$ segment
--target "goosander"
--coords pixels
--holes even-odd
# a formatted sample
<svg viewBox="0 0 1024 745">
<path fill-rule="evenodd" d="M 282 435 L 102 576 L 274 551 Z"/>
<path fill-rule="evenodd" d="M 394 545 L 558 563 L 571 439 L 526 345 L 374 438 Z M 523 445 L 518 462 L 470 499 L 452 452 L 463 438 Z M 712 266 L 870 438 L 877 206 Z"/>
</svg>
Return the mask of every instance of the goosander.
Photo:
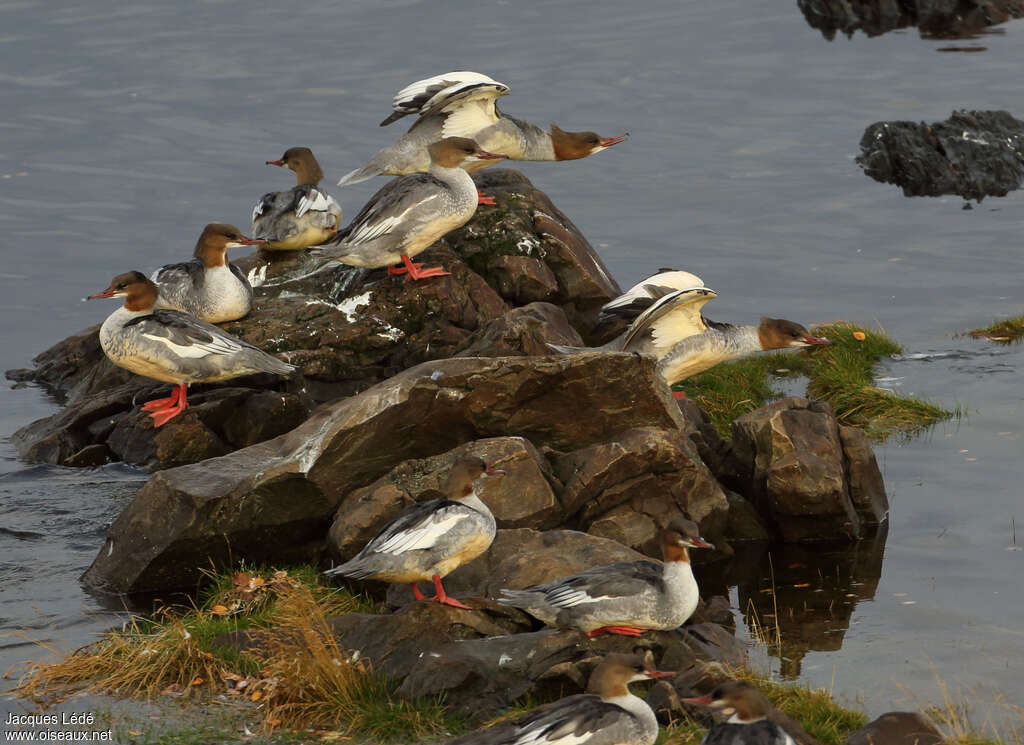
<svg viewBox="0 0 1024 745">
<path fill-rule="evenodd" d="M 659 733 L 659 726 L 654 712 L 646 702 L 628 691 L 630 682 L 670 677 L 677 673 L 657 670 L 651 666 L 649 657 L 636 654 L 609 654 L 594 670 L 589 679 L 586 693 L 570 696 L 537 708 L 516 720 L 499 724 L 489 728 L 472 732 L 450 741 L 449 745 L 654 745 Z"/>
<path fill-rule="evenodd" d="M 657 300 L 676 290 L 704 287 L 704 283 L 701 278 L 689 272 L 663 268 L 655 274 L 641 281 L 619 296 L 602 306 L 597 321 L 598 326 L 616 320 L 631 322 Z"/>
<path fill-rule="evenodd" d="M 338 244 L 339 248 L 322 250 L 321 254 L 345 264 L 369 268 L 387 266 L 389 274 L 407 274 L 412 280 L 449 274 L 441 268 L 425 269 L 409 260 L 426 249 L 445 234 L 465 224 L 475 213 L 478 200 L 477 190 L 469 174 L 458 166 L 467 161 L 503 159 L 507 157 L 482 150 L 473 140 L 461 137 L 450 137 L 429 145 L 431 162 L 427 173 L 415 173 L 394 179 L 375 194 L 351 223 L 328 242 Z M 404 264 L 404 268 L 392 267 L 398 263 Z"/>
<path fill-rule="evenodd" d="M 794 739 L 777 723 L 767 718 L 772 706 L 759 690 L 747 681 L 730 681 L 719 685 L 710 693 L 701 697 L 683 699 L 687 703 L 711 707 L 729 718 L 725 722 L 716 724 L 708 731 L 702 740 L 701 745 L 795 745 Z"/>
<path fill-rule="evenodd" d="M 487 467 L 482 459 L 472 456 L 458 459 L 448 477 L 444 491 L 453 498 L 427 501 L 412 506 L 386 525 L 352 560 L 324 572 L 329 575 L 340 575 L 356 579 L 371 579 L 394 583 L 409 583 L 417 600 L 424 600 L 416 582 L 432 580 L 436 588 L 435 602 L 465 609 L 469 607 L 448 596 L 442 585 L 442 578 L 458 567 L 474 559 L 489 548 L 495 536 L 496 526 L 493 514 L 477 495 L 477 489 L 485 478 L 505 471 Z"/>
<path fill-rule="evenodd" d="M 648 630 L 672 630 L 683 624 L 695 610 L 699 599 L 698 587 L 690 565 L 688 548 L 714 548 L 699 536 L 698 526 L 690 520 L 676 517 L 662 533 L 663 564 L 650 561 L 618 562 L 594 568 L 543 584 L 521 590 L 503 590 L 499 603 L 520 608 L 550 626 L 578 628 L 591 638 L 607 633 L 637 636 Z"/>
<path fill-rule="evenodd" d="M 341 224 L 342 210 L 336 200 L 319 188 L 319 182 L 323 177 L 322 171 L 311 150 L 305 147 L 291 147 L 277 160 L 267 160 L 266 164 L 289 168 L 295 172 L 298 184 L 290 190 L 265 194 L 255 206 L 252 213 L 253 235 L 266 241 L 266 248 L 273 250 L 297 250 L 323 243 L 336 233 Z"/>
<path fill-rule="evenodd" d="M 431 143 L 452 136 L 472 138 L 485 150 L 505 154 L 510 160 L 531 161 L 559 161 L 583 158 L 606 149 L 627 139 L 627 134 L 604 138 L 592 132 L 567 132 L 552 124 L 549 131 L 501 113 L 496 104 L 496 99 L 509 93 L 508 86 L 479 73 L 467 71 L 455 71 L 416 82 L 399 92 L 393 102 L 394 113 L 380 124 L 386 125 L 408 114 L 418 114 L 419 118 L 401 138 L 375 155 L 363 166 L 343 176 L 338 185 L 343 186 L 360 182 L 382 174 L 399 175 L 426 171 L 431 163 L 427 149 Z M 471 162 L 462 166 L 471 173 L 493 164 L 486 162 Z"/>
<path fill-rule="evenodd" d="M 158 286 L 136 270 L 115 276 L 107 289 L 88 298 L 125 298 L 125 304 L 113 312 L 102 324 L 99 334 L 100 344 L 107 357 L 116 365 L 143 376 L 175 384 L 171 397 L 148 402 L 141 408 L 149 412 L 157 428 L 187 409 L 187 388 L 191 383 L 220 381 L 258 373 L 287 375 L 294 371 L 294 367 L 228 334 L 218 327 L 180 311 L 157 308 Z"/>
<path fill-rule="evenodd" d="M 209 323 L 220 323 L 243 318 L 251 310 L 253 290 L 246 276 L 234 265 L 227 261 L 227 249 L 249 245 L 260 245 L 265 241 L 246 238 L 239 229 L 231 225 L 212 223 L 205 227 L 196 244 L 192 261 L 166 265 L 155 271 L 151 278 L 156 283 L 159 293 L 157 307 L 182 311 Z"/>
</svg>

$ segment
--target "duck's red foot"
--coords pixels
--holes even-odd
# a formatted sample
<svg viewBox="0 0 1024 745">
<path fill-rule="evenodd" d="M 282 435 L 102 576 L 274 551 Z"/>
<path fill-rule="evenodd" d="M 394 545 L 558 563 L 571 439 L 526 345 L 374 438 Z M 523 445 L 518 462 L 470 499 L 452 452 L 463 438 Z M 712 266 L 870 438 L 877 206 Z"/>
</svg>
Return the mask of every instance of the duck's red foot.
<svg viewBox="0 0 1024 745">
<path fill-rule="evenodd" d="M 674 399 L 678 401 L 679 400 L 683 400 L 688 398 L 685 393 L 681 391 L 673 391 L 672 394 Z"/>
<path fill-rule="evenodd" d="M 478 205 L 496 206 L 496 201 L 493 197 L 478 189 Z"/>
<path fill-rule="evenodd" d="M 392 266 L 387 267 L 387 274 L 392 275 L 397 275 L 408 274 L 409 278 L 416 280 L 432 277 L 441 276 L 448 276 L 450 273 L 439 267 L 435 268 L 424 268 L 423 264 L 415 263 L 410 260 L 408 256 L 402 255 L 403 265 L 402 267 Z"/>
<path fill-rule="evenodd" d="M 141 406 L 142 411 L 155 411 L 175 406 L 177 404 L 178 396 L 178 388 L 176 387 L 172 389 L 172 393 L 170 397 L 166 398 L 155 399 L 148 402 Z"/>
<path fill-rule="evenodd" d="M 440 576 L 434 575 L 433 580 L 437 594 L 431 600 L 440 604 L 467 610 L 473 610 L 470 607 L 447 595 L 442 585 Z"/>
<path fill-rule="evenodd" d="M 587 638 L 594 638 L 606 634 L 614 634 L 630 636 L 640 636 L 647 630 L 629 626 L 605 626 L 586 633 Z"/>
<path fill-rule="evenodd" d="M 417 583 L 410 583 L 414 596 L 415 600 L 424 600 L 425 597 L 418 588 Z"/>
<path fill-rule="evenodd" d="M 150 402 L 143 406 L 143 410 L 149 411 L 155 427 L 162 426 L 185 410 L 188 406 L 186 395 L 186 385 L 179 385 L 174 388 L 170 397 L 166 399 L 158 399 Z"/>
</svg>

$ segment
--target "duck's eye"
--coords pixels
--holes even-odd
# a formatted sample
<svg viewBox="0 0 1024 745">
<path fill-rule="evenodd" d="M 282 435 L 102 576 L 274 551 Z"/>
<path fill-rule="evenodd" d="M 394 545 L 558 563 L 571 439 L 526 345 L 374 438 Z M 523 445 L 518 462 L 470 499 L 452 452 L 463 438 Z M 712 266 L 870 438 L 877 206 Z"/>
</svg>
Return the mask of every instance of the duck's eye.
<svg viewBox="0 0 1024 745">
<path fill-rule="evenodd" d="M 589 144 L 595 145 L 600 144 L 600 140 L 596 137 L 593 137 L 588 140 Z"/>
<path fill-rule="evenodd" d="M 117 285 L 116 289 L 124 289 L 127 287 L 127 283 L 123 282 Z"/>
</svg>

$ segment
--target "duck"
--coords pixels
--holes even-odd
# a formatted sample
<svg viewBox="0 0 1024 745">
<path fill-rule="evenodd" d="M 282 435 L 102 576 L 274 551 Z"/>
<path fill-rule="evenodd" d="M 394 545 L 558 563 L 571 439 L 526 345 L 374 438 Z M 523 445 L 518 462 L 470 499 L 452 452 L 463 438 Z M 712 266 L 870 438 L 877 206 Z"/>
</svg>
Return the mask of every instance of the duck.
<svg viewBox="0 0 1024 745">
<path fill-rule="evenodd" d="M 263 239 L 267 250 L 299 250 L 322 243 L 334 236 L 341 224 L 342 209 L 334 198 L 318 187 L 324 173 L 309 147 L 291 147 L 286 150 L 280 159 L 266 161 L 266 164 L 289 168 L 296 173 L 297 185 L 290 190 L 264 194 L 252 211 L 252 231 L 255 238 Z"/>
<path fill-rule="evenodd" d="M 447 745 L 535 745 L 539 743 L 554 745 L 654 745 L 659 733 L 659 727 L 655 713 L 645 701 L 629 691 L 629 684 L 636 681 L 673 677 L 675 672 L 656 670 L 651 663 L 649 654 L 609 654 L 601 661 L 590 675 L 585 693 L 569 696 L 534 709 L 518 719 L 469 733 L 450 741 Z"/>
<path fill-rule="evenodd" d="M 355 184 L 380 175 L 399 175 L 425 171 L 431 166 L 427 146 L 440 139 L 455 136 L 471 138 L 488 151 L 504 154 L 513 161 L 563 161 L 584 158 L 607 149 L 628 139 L 628 133 L 604 138 L 591 131 L 575 132 L 564 131 L 553 123 L 547 131 L 531 123 L 508 116 L 498 109 L 496 100 L 509 93 L 509 87 L 483 74 L 470 71 L 454 71 L 415 82 L 400 91 L 393 100 L 393 113 L 380 124 L 385 126 L 407 115 L 416 114 L 418 118 L 406 133 L 395 142 L 377 153 L 363 166 L 348 173 L 339 180 L 338 186 Z M 471 173 L 494 164 L 490 162 L 470 162 L 462 166 Z"/>
<path fill-rule="evenodd" d="M 158 307 L 158 286 L 137 270 L 116 275 L 105 290 L 86 299 L 124 298 L 125 303 L 106 318 L 99 331 L 100 345 L 108 359 L 116 365 L 137 374 L 174 385 L 170 397 L 147 402 L 141 409 L 150 413 L 155 427 L 161 427 L 188 408 L 187 389 L 191 383 L 221 381 L 258 373 L 286 376 L 295 371 L 294 367 L 231 335 L 214 325 L 181 311 Z"/>
<path fill-rule="evenodd" d="M 668 268 L 661 268 L 653 275 L 649 276 L 600 308 L 596 326 L 600 326 L 618 320 L 630 323 L 657 300 L 674 291 L 701 287 L 705 284 L 700 277 L 690 272 Z"/>
<path fill-rule="evenodd" d="M 328 244 L 337 244 L 337 249 L 320 248 L 321 255 L 348 265 L 371 268 L 387 266 L 389 274 L 405 274 L 413 280 L 448 275 L 442 268 L 424 268 L 410 260 L 447 233 L 465 224 L 475 213 L 478 201 L 477 190 L 471 177 L 460 165 L 466 162 L 497 160 L 507 156 L 484 151 L 474 140 L 462 137 L 448 137 L 429 145 L 430 165 L 427 173 L 412 173 L 392 180 L 374 195 L 350 224 L 338 232 Z"/>
<path fill-rule="evenodd" d="M 699 596 L 698 587 L 691 568 L 688 551 L 692 548 L 714 549 L 713 545 L 701 538 L 695 522 L 677 516 L 661 534 L 664 563 L 645 560 L 614 563 L 589 569 L 575 574 L 521 590 L 502 589 L 499 603 L 521 609 L 550 626 L 576 628 L 591 638 L 608 633 L 638 637 L 648 630 L 669 630 L 677 628 L 689 618 L 697 607 Z"/>
<path fill-rule="evenodd" d="M 367 579 L 410 584 L 416 600 L 425 600 L 416 583 L 422 581 L 433 581 L 436 593 L 432 602 L 463 609 L 471 609 L 446 593 L 442 584 L 443 577 L 486 551 L 493 541 L 496 533 L 495 517 L 478 495 L 478 490 L 486 478 L 504 474 L 503 470 L 489 467 L 478 456 L 463 456 L 455 462 L 445 484 L 444 493 L 451 497 L 422 502 L 410 507 L 389 523 L 352 559 L 324 573 L 332 576 L 339 575 L 358 580 Z"/>
<path fill-rule="evenodd" d="M 220 323 L 239 319 L 248 314 L 252 307 L 253 288 L 241 270 L 227 260 L 227 249 L 249 245 L 263 245 L 265 241 L 246 237 L 236 226 L 210 222 L 202 231 L 194 249 L 192 261 L 166 265 L 156 270 L 151 277 L 158 287 L 158 307 L 176 310 L 189 314 L 209 323 Z"/>
<path fill-rule="evenodd" d="M 729 718 L 712 726 L 701 741 L 701 745 L 796 745 L 792 736 L 781 726 L 769 718 L 773 708 L 761 692 L 750 682 L 734 680 L 720 684 L 705 696 L 683 699 L 685 703 L 709 707 Z"/>
</svg>

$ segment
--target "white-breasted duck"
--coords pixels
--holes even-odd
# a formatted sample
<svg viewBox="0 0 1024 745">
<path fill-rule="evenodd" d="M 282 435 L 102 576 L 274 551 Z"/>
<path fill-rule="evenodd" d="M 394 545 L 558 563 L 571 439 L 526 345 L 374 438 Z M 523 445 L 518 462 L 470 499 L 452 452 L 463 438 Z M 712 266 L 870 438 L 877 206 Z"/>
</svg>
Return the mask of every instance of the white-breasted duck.
<svg viewBox="0 0 1024 745">
<path fill-rule="evenodd" d="M 389 274 L 407 274 L 412 280 L 449 274 L 441 268 L 425 269 L 410 260 L 447 233 L 465 224 L 476 211 L 478 199 L 476 187 L 468 172 L 459 166 L 468 161 L 490 161 L 507 157 L 482 150 L 473 140 L 461 137 L 450 137 L 429 145 L 431 162 L 427 173 L 414 173 L 394 179 L 375 194 L 350 224 L 339 232 L 329 243 L 338 246 L 321 249 L 320 254 L 345 264 L 370 268 L 387 266 Z"/>
<path fill-rule="evenodd" d="M 151 278 L 157 285 L 159 294 L 157 307 L 176 309 L 210 323 L 220 323 L 242 318 L 251 310 L 253 291 L 249 281 L 239 268 L 227 260 L 227 249 L 250 245 L 261 245 L 265 241 L 248 238 L 236 227 L 228 224 L 212 223 L 205 227 L 196 244 L 192 261 L 166 265 L 155 271 Z"/>
<path fill-rule="evenodd" d="M 467 455 L 456 461 L 443 488 L 448 498 L 426 501 L 412 506 L 386 525 L 354 558 L 325 572 L 329 575 L 340 575 L 355 579 L 372 579 L 386 582 L 411 584 L 416 600 L 424 599 L 416 583 L 422 581 L 433 581 L 436 593 L 432 601 L 468 610 L 468 607 L 446 594 L 441 579 L 458 567 L 474 559 L 489 548 L 495 537 L 496 527 L 494 516 L 476 493 L 484 479 L 505 472 L 487 466 L 481 458 Z"/>
<path fill-rule="evenodd" d="M 762 693 L 752 684 L 746 681 L 728 681 L 717 686 L 705 696 L 684 699 L 685 703 L 710 707 L 728 719 L 712 726 L 702 740 L 702 745 L 795 745 L 794 740 L 784 728 L 769 718 L 772 707 Z"/>
<path fill-rule="evenodd" d="M 342 186 L 357 183 L 382 174 L 398 175 L 426 171 L 431 163 L 427 148 L 431 143 L 452 136 L 472 138 L 485 150 L 506 155 L 511 160 L 534 161 L 556 161 L 580 159 L 604 150 L 627 139 L 627 134 L 604 138 L 593 132 L 567 132 L 552 124 L 548 132 L 531 123 L 508 116 L 498 109 L 496 99 L 509 93 L 508 86 L 480 73 L 468 71 L 455 71 L 413 83 L 398 93 L 393 102 L 394 113 L 380 124 L 386 125 L 408 114 L 418 114 L 418 119 L 402 137 L 376 154 L 363 166 L 345 175 L 338 183 Z M 470 162 L 462 166 L 472 173 L 493 164 L 488 162 Z"/>
<path fill-rule="evenodd" d="M 136 270 L 116 276 L 105 290 L 88 298 L 125 298 L 124 305 L 109 315 L 100 328 L 99 337 L 102 350 L 114 364 L 137 374 L 176 385 L 170 397 L 147 402 L 142 408 L 149 413 L 157 428 L 187 409 L 187 388 L 192 383 L 221 381 L 258 373 L 268 373 L 285 376 L 294 371 L 294 367 L 227 333 L 218 327 L 180 311 L 157 308 L 158 286 Z"/>
<path fill-rule="evenodd" d="M 646 656 L 638 654 L 608 654 L 594 670 L 589 678 L 586 693 L 569 696 L 535 709 L 518 719 L 466 734 L 449 742 L 448 745 L 652 745 L 659 735 L 659 726 L 654 712 L 646 702 L 629 691 L 628 687 L 631 682 L 675 676 L 676 672 L 659 671 L 652 666 L 649 652 Z"/>
<path fill-rule="evenodd" d="M 681 626 L 698 606 L 699 592 L 690 564 L 688 548 L 714 548 L 699 535 L 699 528 L 693 521 L 676 517 L 661 534 L 664 563 L 645 560 L 612 563 L 521 590 L 503 590 L 499 603 L 522 609 L 550 626 L 578 628 L 591 638 L 607 633 L 637 636 L 648 630 L 670 630 Z"/>
<path fill-rule="evenodd" d="M 606 303 L 600 310 L 597 322 L 597 326 L 617 320 L 630 323 L 657 300 L 674 291 L 687 289 L 704 287 L 704 282 L 700 277 L 689 272 L 667 268 L 660 268 L 657 273 L 641 281 L 622 294 Z"/>
<path fill-rule="evenodd" d="M 297 185 L 290 190 L 265 194 L 254 207 L 252 215 L 252 230 L 255 238 L 265 239 L 268 250 L 298 250 L 323 243 L 335 235 L 341 225 L 342 209 L 336 200 L 318 186 L 324 174 L 311 150 L 306 147 L 291 147 L 277 160 L 267 160 L 266 164 L 289 168 L 296 173 Z"/>
</svg>

